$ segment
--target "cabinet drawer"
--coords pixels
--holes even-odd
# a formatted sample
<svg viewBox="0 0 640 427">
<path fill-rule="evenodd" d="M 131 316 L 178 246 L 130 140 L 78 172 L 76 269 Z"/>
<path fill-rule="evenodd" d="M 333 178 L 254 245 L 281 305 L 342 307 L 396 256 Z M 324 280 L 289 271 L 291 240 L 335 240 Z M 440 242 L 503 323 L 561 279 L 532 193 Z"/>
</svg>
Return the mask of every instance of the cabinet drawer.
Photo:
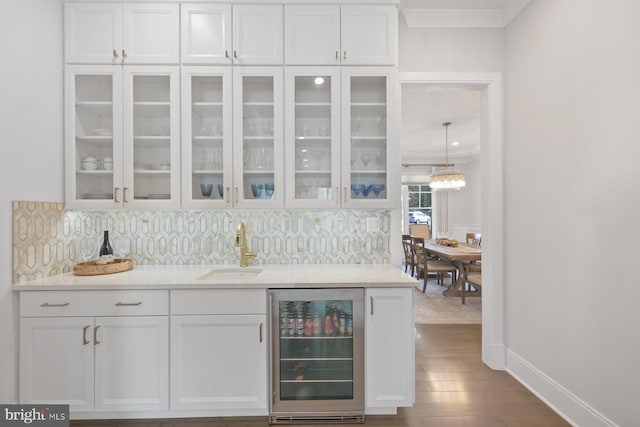
<svg viewBox="0 0 640 427">
<path fill-rule="evenodd" d="M 175 290 L 171 292 L 171 315 L 199 314 L 265 314 L 267 309 L 266 300 L 266 290 L 235 290 L 221 289 L 219 290 Z"/>
<path fill-rule="evenodd" d="M 168 299 L 168 291 L 161 290 L 137 291 L 132 290 L 122 291 L 110 290 L 106 291 L 36 291 L 22 292 L 20 296 L 20 317 L 62 316 L 119 316 L 142 315 L 167 315 L 169 306 Z"/>
</svg>

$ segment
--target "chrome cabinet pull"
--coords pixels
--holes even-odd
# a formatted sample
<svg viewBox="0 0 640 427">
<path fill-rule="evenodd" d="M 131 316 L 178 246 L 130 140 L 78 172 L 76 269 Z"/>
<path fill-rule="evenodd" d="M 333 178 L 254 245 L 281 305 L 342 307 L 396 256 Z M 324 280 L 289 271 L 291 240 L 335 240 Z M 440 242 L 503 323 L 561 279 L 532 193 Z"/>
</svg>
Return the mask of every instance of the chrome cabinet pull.
<svg viewBox="0 0 640 427">
<path fill-rule="evenodd" d="M 259 342 L 262 343 L 263 341 L 263 323 L 260 323 L 259 328 Z"/>
<path fill-rule="evenodd" d="M 340 202 L 339 188 L 337 185 L 335 188 L 336 198 L 335 196 L 336 202 L 338 205 Z"/>
<path fill-rule="evenodd" d="M 90 343 L 91 342 L 87 340 L 86 336 L 88 328 L 90 328 L 90 325 L 87 325 L 83 327 L 83 345 L 86 345 Z"/>
<path fill-rule="evenodd" d="M 100 344 L 100 341 L 97 340 L 97 333 L 99 327 L 100 327 L 99 325 L 94 327 L 94 331 L 93 335 L 94 335 L 93 339 L 94 341 L 94 345 Z"/>
<path fill-rule="evenodd" d="M 373 296 L 370 296 L 370 314 L 373 315 L 374 313 L 374 301 Z"/>
<path fill-rule="evenodd" d="M 225 194 L 225 199 L 226 203 L 230 203 L 231 200 L 229 195 L 231 191 L 231 189 L 230 187 L 226 187 Z"/>
<path fill-rule="evenodd" d="M 339 52 L 340 51 L 336 50 L 335 55 L 335 59 L 338 60 L 339 60 Z"/>
<path fill-rule="evenodd" d="M 114 202 L 116 203 L 120 203 L 120 201 L 118 199 L 118 195 L 119 187 L 115 187 L 114 190 Z"/>
<path fill-rule="evenodd" d="M 343 202 L 346 203 L 347 201 L 347 187 L 344 187 L 343 192 L 344 190 L 343 197 Z"/>
<path fill-rule="evenodd" d="M 238 59 L 236 58 L 238 58 L 237 52 L 235 49 L 233 52 L 234 58 Z"/>
<path fill-rule="evenodd" d="M 116 306 L 138 306 L 142 304 L 142 302 L 140 301 L 138 302 L 132 303 L 128 303 L 118 302 L 114 305 Z"/>
<path fill-rule="evenodd" d="M 228 58 L 229 58 L 229 54 L 228 50 L 225 50 L 225 57 Z"/>
<path fill-rule="evenodd" d="M 118 56 L 116 49 L 113 49 L 113 57 L 114 61 L 117 60 Z"/>
<path fill-rule="evenodd" d="M 122 56 L 123 62 L 127 57 L 127 55 L 124 49 L 122 49 Z M 345 54 L 346 56 L 346 53 Z"/>
<path fill-rule="evenodd" d="M 343 54 L 343 59 L 347 60 L 345 59 L 347 59 L 347 54 L 346 49 Z"/>
<path fill-rule="evenodd" d="M 65 307 L 71 304 L 69 302 L 58 304 L 51 304 L 47 302 L 44 303 L 39 306 L 44 307 Z"/>
<path fill-rule="evenodd" d="M 238 202 L 238 187 L 234 187 L 235 201 L 236 205 Z"/>
<path fill-rule="evenodd" d="M 128 187 L 124 187 L 123 190 L 123 203 L 128 203 L 128 201 L 126 197 L 126 193 L 128 189 Z"/>
</svg>

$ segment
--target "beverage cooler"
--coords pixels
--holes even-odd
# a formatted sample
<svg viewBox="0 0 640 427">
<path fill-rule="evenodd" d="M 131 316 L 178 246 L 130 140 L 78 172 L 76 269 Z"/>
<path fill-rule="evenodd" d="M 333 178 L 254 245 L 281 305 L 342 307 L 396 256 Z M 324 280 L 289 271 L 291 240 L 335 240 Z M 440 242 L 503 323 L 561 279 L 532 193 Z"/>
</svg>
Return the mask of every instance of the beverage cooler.
<svg viewBox="0 0 640 427">
<path fill-rule="evenodd" d="M 297 290 L 270 290 L 271 318 L 272 403 L 269 420 L 271 424 L 292 422 L 317 421 L 364 422 L 364 289 L 301 289 Z"/>
</svg>

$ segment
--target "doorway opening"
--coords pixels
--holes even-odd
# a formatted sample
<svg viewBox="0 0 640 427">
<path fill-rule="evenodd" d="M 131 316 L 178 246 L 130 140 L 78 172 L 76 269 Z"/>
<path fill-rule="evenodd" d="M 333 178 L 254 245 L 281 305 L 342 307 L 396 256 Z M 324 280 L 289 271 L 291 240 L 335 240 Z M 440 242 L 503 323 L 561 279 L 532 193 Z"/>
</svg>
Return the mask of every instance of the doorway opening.
<svg viewBox="0 0 640 427">
<path fill-rule="evenodd" d="M 482 360 L 493 369 L 504 369 L 506 356 L 504 342 L 504 312 L 503 299 L 504 295 L 503 242 L 503 195 L 502 188 L 503 180 L 502 131 L 502 85 L 500 73 L 418 73 L 409 72 L 398 74 L 398 97 L 404 95 L 404 88 L 431 87 L 439 90 L 452 89 L 474 92 L 479 96 L 480 144 L 476 159 L 476 174 L 474 178 L 481 191 L 476 201 L 478 218 L 477 226 L 481 224 L 482 240 L 482 282 Z M 438 234 L 438 217 L 440 217 L 440 227 L 450 227 L 442 221 L 450 221 L 452 206 L 456 204 L 452 195 L 434 197 L 432 211 L 432 226 Z M 428 183 L 431 163 L 436 163 L 423 156 L 421 160 L 409 154 L 414 163 L 424 162 L 422 172 L 426 177 L 419 185 Z M 408 223 L 408 202 L 407 207 L 402 210 L 402 218 L 398 218 L 396 222 L 397 237 L 395 241 L 400 242 L 403 223 Z M 432 138 L 434 147 L 439 147 L 440 153 L 444 152 L 444 138 L 442 134 L 437 145 L 438 138 Z M 473 223 L 466 224 L 462 221 L 459 226 L 466 228 Z M 397 117 L 399 124 L 405 117 Z M 454 233 L 460 233 L 457 228 Z"/>
</svg>

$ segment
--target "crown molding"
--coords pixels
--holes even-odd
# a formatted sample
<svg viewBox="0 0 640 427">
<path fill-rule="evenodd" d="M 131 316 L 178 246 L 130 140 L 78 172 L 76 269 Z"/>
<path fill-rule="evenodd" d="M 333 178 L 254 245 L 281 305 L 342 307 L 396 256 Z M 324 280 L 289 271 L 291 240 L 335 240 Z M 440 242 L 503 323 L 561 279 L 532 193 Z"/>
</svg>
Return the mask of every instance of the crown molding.
<svg viewBox="0 0 640 427">
<path fill-rule="evenodd" d="M 504 28 L 531 0 L 506 0 L 501 9 L 423 9 L 413 8 L 401 9 L 401 14 L 408 28 L 430 28 L 434 29 L 457 28 Z"/>
</svg>

